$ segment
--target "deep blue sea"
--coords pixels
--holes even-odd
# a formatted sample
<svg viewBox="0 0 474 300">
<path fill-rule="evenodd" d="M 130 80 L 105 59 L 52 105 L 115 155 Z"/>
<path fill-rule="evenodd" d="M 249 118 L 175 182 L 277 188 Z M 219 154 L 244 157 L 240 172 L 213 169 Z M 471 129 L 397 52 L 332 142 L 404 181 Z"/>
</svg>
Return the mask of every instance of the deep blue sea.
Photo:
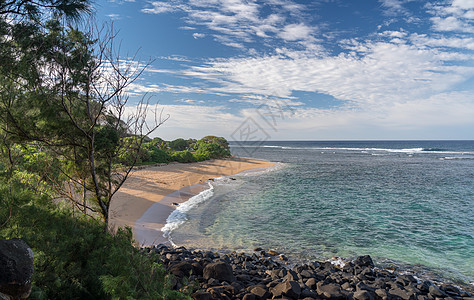
<svg viewBox="0 0 474 300">
<path fill-rule="evenodd" d="M 195 248 L 239 250 L 250 250 L 257 246 L 274 249 L 300 260 L 325 259 L 333 256 L 348 257 L 370 254 L 380 266 L 410 270 L 421 276 L 470 284 L 474 283 L 474 141 L 289 141 L 281 142 L 271 141 L 256 146 L 248 143 L 233 142 L 231 146 L 232 154 L 236 156 L 259 158 L 280 163 L 269 170 L 245 173 L 237 176 L 225 177 L 210 183 L 207 195 L 186 212 L 186 222 L 170 233 L 174 244 Z"/>
</svg>

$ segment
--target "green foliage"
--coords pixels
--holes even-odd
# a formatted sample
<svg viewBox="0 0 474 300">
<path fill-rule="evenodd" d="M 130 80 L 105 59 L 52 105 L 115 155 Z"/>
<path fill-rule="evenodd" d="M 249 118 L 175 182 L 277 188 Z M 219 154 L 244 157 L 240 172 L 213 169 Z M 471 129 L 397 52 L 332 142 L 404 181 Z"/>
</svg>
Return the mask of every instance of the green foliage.
<svg viewBox="0 0 474 300">
<path fill-rule="evenodd" d="M 184 151 L 178 151 L 171 154 L 172 159 L 175 161 L 182 163 L 186 163 L 195 162 L 197 161 L 194 156 L 192 152 L 186 150 Z"/>
<path fill-rule="evenodd" d="M 199 140 L 196 144 L 195 149 L 198 150 L 201 145 L 208 144 L 216 144 L 220 146 L 225 149 L 230 151 L 230 148 L 228 143 L 226 139 L 222 137 L 210 136 L 206 136 Z"/>
<path fill-rule="evenodd" d="M 188 146 L 188 145 L 187 141 L 181 138 L 179 138 L 174 140 L 170 142 L 169 141 L 169 146 L 171 150 L 176 151 L 182 151 L 187 150 Z"/>
<path fill-rule="evenodd" d="M 95 151 L 104 156 L 113 156 L 118 146 L 120 139 L 120 135 L 118 131 L 110 125 L 104 126 L 98 126 L 96 130 L 95 137 L 95 141 L 94 145 L 95 147 Z"/>
<path fill-rule="evenodd" d="M 143 146 L 144 151 L 148 152 L 149 162 L 154 163 L 168 163 L 172 161 L 172 159 L 170 155 L 166 152 L 160 149 L 153 144 L 153 142 L 148 142 L 150 143 L 144 143 Z"/>
<path fill-rule="evenodd" d="M 204 153 L 197 154 L 199 153 L 195 152 L 193 154 L 195 161 L 203 161 L 208 160 L 211 158 L 206 154 L 202 154 Z"/>
<path fill-rule="evenodd" d="M 170 289 L 162 266 L 156 262 L 158 257 L 141 254 L 131 243 L 131 229 L 120 230 L 114 235 L 104 232 L 103 224 L 99 221 L 81 216 L 74 216 L 71 212 L 54 206 L 48 198 L 35 195 L 20 183 L 11 180 L 8 184 L 1 182 L 0 187 L 0 238 L 22 238 L 33 248 L 35 268 L 33 283 L 33 289 L 30 299 L 187 299 L 183 295 Z"/>
<path fill-rule="evenodd" d="M 230 156 L 230 151 L 224 148 L 217 144 L 213 144 L 203 143 L 204 144 L 200 144 L 195 154 L 201 157 L 207 157 L 211 159 L 226 157 Z"/>
</svg>

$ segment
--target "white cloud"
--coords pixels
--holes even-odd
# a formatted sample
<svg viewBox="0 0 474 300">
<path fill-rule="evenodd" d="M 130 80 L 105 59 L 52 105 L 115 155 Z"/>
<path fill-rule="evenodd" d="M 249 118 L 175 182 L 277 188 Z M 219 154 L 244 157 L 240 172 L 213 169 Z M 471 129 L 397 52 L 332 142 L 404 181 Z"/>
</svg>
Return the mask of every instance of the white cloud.
<svg viewBox="0 0 474 300">
<path fill-rule="evenodd" d="M 433 29 L 437 31 L 463 32 L 466 33 L 474 33 L 474 0 L 454 0 L 445 4 L 427 4 L 428 11 L 434 16 L 431 19 L 433 25 Z"/>
<path fill-rule="evenodd" d="M 207 35 L 200 33 L 193 33 L 193 38 L 195 39 L 199 39 L 204 37 Z"/>
<path fill-rule="evenodd" d="M 190 61 L 186 56 L 180 55 L 171 55 L 167 56 L 161 56 L 157 58 L 161 59 L 175 61 L 185 62 L 189 62 Z"/>
<path fill-rule="evenodd" d="M 408 1 L 398 0 L 380 0 L 378 1 L 382 3 L 382 7 L 386 8 L 385 9 L 386 14 L 391 15 L 397 15 L 401 13 L 406 13 L 407 11 L 403 6 L 404 3 Z"/>
<path fill-rule="evenodd" d="M 185 8 L 185 6 L 174 3 L 174 1 L 172 2 L 153 1 L 148 3 L 152 6 L 147 8 L 143 8 L 141 11 L 145 13 L 152 14 L 158 14 L 172 12 L 180 10 Z"/>
<path fill-rule="evenodd" d="M 245 49 L 245 43 L 255 42 L 259 38 L 268 39 L 278 37 L 288 41 L 299 41 L 310 38 L 316 29 L 308 25 L 301 19 L 299 23 L 293 24 L 288 21 L 290 17 L 300 16 L 305 7 L 290 0 L 284 1 L 276 0 L 260 3 L 255 1 L 235 0 L 222 0 L 218 1 L 208 0 L 204 1 L 190 0 L 192 1 L 174 0 L 172 2 L 156 1 L 150 2 L 148 6 L 142 9 L 142 12 L 153 14 L 157 14 L 180 11 L 187 15 L 184 19 L 189 26 L 180 27 L 186 30 L 194 30 L 199 27 L 202 26 L 214 33 L 215 40 L 225 45 L 232 47 Z"/>
<path fill-rule="evenodd" d="M 453 0 L 452 6 L 459 7 L 466 10 L 470 9 L 474 9 L 474 0 Z"/>
<path fill-rule="evenodd" d="M 434 30 L 439 31 L 449 31 L 470 32 L 474 32 L 474 30 L 472 26 L 467 26 L 465 25 L 467 24 L 457 17 L 450 16 L 445 18 L 439 17 L 435 17 L 431 18 L 432 23 L 433 21 L 433 26 Z"/>
<path fill-rule="evenodd" d="M 122 17 L 120 15 L 116 14 L 108 14 L 107 17 L 111 18 L 113 20 L 118 20 Z"/>
<path fill-rule="evenodd" d="M 197 87 L 189 86 L 185 86 L 165 84 L 146 84 L 135 82 L 130 84 L 127 91 L 132 94 L 155 93 L 167 92 L 170 93 L 198 93 L 203 94 L 201 93 L 209 94 L 210 92 L 209 90 Z"/>
<path fill-rule="evenodd" d="M 211 89 L 214 91 L 251 94 L 255 93 L 263 95 L 276 95 L 282 97 L 289 97 L 293 91 L 302 91 L 315 92 L 327 94 L 341 100 L 362 103 L 379 103 L 389 102 L 402 97 L 408 101 L 421 95 L 425 96 L 447 90 L 460 83 L 474 74 L 474 68 L 466 66 L 445 65 L 440 59 L 439 52 L 428 49 L 421 49 L 411 45 L 382 42 L 373 43 L 369 42 L 352 44 L 353 54 L 342 54 L 335 56 L 318 57 L 304 52 L 294 53 L 293 58 L 286 56 L 277 55 L 248 58 L 237 58 L 210 62 L 206 65 L 192 68 L 183 74 L 219 83 L 220 87 Z"/>
<path fill-rule="evenodd" d="M 343 139 L 349 136 L 354 139 L 384 139 L 388 136 L 392 138 L 411 138 L 415 139 L 440 138 L 437 134 L 428 135 L 427 130 L 434 128 L 474 128 L 474 122 L 474 94 L 466 92 L 448 92 L 407 102 L 399 101 L 383 106 L 377 106 L 358 108 L 349 106 L 331 109 L 323 109 L 303 107 L 296 107 L 290 113 L 284 112 L 271 127 L 262 117 L 255 108 L 247 108 L 231 113 L 223 106 L 214 106 L 196 105 L 194 101 L 189 101 L 190 105 L 157 105 L 157 111 L 163 111 L 163 116 L 169 115 L 170 119 L 153 135 L 169 139 L 174 139 L 178 137 L 191 137 L 198 138 L 202 137 L 203 133 L 217 135 L 232 139 L 236 137 L 235 133 L 241 124 L 250 118 L 261 128 L 254 126 L 256 130 L 264 130 L 259 134 L 264 134 L 275 140 L 288 139 Z M 154 115 L 150 114 L 148 119 L 150 123 L 154 120 Z M 456 137 L 455 132 L 453 135 L 440 137 L 449 138 Z"/>
<path fill-rule="evenodd" d="M 289 41 L 306 40 L 311 38 L 311 35 L 314 30 L 314 29 L 304 24 L 299 23 L 301 24 L 290 24 L 285 26 L 282 31 L 278 34 L 280 38 L 285 39 L 283 40 Z"/>
<path fill-rule="evenodd" d="M 164 116 L 169 115 L 169 119 L 155 132 L 153 133 L 152 137 L 158 136 L 167 139 L 175 139 L 179 137 L 190 138 L 203 138 L 203 133 L 206 135 L 229 136 L 232 131 L 243 121 L 243 117 L 229 113 L 225 107 L 221 106 L 184 105 L 183 105 L 158 105 L 155 110 L 162 111 Z M 154 116 L 151 112 L 146 119 L 149 124 L 153 124 L 154 120 Z M 133 111 L 133 107 L 131 107 L 129 111 Z"/>
<path fill-rule="evenodd" d="M 437 47 L 444 47 L 464 49 L 470 50 L 474 50 L 474 37 L 446 37 L 442 36 L 436 37 L 427 36 L 427 35 L 412 34 L 410 37 L 410 40 L 420 47 L 426 46 Z M 465 55 L 466 59 L 473 59 L 473 55 Z"/>
</svg>

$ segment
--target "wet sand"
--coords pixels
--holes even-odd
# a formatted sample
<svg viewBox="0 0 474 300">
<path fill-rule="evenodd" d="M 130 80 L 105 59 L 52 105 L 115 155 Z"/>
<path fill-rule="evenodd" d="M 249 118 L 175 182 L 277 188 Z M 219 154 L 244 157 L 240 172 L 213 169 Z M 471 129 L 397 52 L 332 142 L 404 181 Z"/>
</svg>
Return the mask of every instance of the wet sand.
<svg viewBox="0 0 474 300">
<path fill-rule="evenodd" d="M 160 229 L 166 224 L 166 220 L 177 204 L 187 201 L 191 197 L 208 188 L 207 180 L 225 175 L 233 175 L 248 170 L 273 166 L 273 163 L 255 159 L 234 157 L 229 159 L 221 159 L 188 164 L 176 163 L 160 166 L 151 166 L 136 170 L 131 175 L 113 199 L 109 215 L 109 224 L 113 228 L 128 226 L 133 229 L 134 239 L 141 245 L 149 245 L 167 242 Z"/>
</svg>

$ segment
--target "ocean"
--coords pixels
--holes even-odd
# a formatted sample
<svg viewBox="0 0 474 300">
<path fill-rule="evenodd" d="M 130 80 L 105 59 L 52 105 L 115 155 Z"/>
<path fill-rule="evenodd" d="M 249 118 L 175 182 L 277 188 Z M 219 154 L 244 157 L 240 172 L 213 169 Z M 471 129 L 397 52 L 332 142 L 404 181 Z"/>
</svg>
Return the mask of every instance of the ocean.
<svg viewBox="0 0 474 300">
<path fill-rule="evenodd" d="M 231 153 L 236 156 L 258 158 L 278 163 L 272 168 L 223 177 L 209 183 L 209 189 L 183 206 L 178 226 L 171 226 L 170 238 L 173 243 L 190 248 L 250 251 L 256 247 L 272 249 L 285 254 L 300 262 L 327 259 L 335 256 L 348 258 L 369 254 L 379 266 L 414 272 L 417 276 L 469 285 L 474 283 L 474 141 L 268 141 L 260 144 L 240 142 L 231 142 Z"/>
</svg>

